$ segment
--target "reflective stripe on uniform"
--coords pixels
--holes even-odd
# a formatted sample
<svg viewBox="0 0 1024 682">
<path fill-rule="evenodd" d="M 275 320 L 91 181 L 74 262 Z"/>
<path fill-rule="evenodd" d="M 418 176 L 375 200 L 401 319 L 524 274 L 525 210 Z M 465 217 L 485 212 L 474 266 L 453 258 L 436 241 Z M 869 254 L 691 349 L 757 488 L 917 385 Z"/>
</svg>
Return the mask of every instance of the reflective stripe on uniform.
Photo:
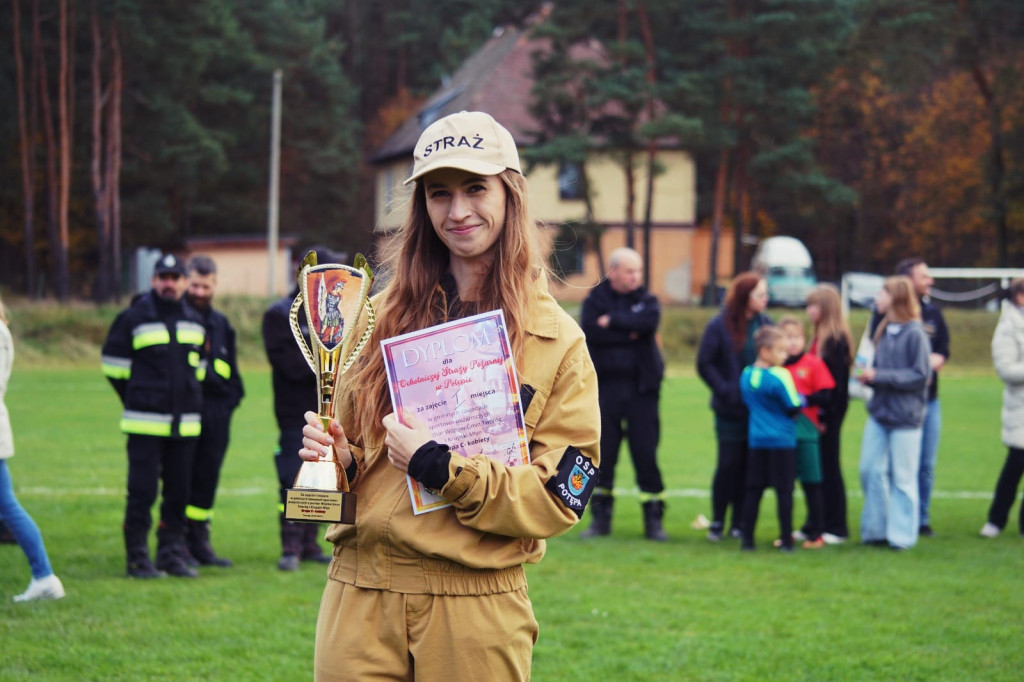
<svg viewBox="0 0 1024 682">
<path fill-rule="evenodd" d="M 217 357 L 214 361 L 214 372 L 226 380 L 231 378 L 231 367 L 229 363 Z"/>
<path fill-rule="evenodd" d="M 101 369 L 104 375 L 112 379 L 122 379 L 126 380 L 130 378 L 132 362 L 130 358 L 107 355 L 101 355 Z"/>
<path fill-rule="evenodd" d="M 198 360 L 198 353 L 189 353 L 189 359 L 190 365 L 193 365 L 196 369 L 196 377 L 198 381 L 203 382 L 205 379 L 207 373 L 208 363 L 206 360 Z M 194 354 L 195 358 L 192 358 Z"/>
<path fill-rule="evenodd" d="M 171 429 L 174 415 L 125 410 L 122 415 L 120 425 L 122 432 L 141 435 L 162 436 L 171 437 Z"/>
<path fill-rule="evenodd" d="M 213 510 L 200 508 L 192 505 L 187 505 L 185 511 L 186 518 L 193 521 L 203 522 L 212 520 L 213 514 Z"/>
<path fill-rule="evenodd" d="M 198 413 L 187 413 L 181 415 L 179 423 L 179 435 L 183 437 L 190 437 L 199 436 L 201 432 L 201 415 Z"/>
<path fill-rule="evenodd" d="M 197 323 L 179 320 L 176 325 L 176 338 L 179 344 L 183 344 L 202 345 L 205 340 L 205 330 L 203 326 Z"/>
<path fill-rule="evenodd" d="M 166 344 L 170 343 L 170 336 L 166 326 L 162 323 L 146 323 L 135 326 L 132 331 L 133 338 L 132 343 L 133 351 L 152 346 Z"/>
</svg>

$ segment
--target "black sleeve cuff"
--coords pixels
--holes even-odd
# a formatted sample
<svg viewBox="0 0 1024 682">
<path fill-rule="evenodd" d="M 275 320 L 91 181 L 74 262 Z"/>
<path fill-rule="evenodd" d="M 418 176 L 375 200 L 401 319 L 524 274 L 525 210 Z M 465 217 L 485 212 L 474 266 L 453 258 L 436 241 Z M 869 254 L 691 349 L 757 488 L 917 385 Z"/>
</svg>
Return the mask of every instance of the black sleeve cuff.
<svg viewBox="0 0 1024 682">
<path fill-rule="evenodd" d="M 447 445 L 438 443 L 432 440 L 421 446 L 410 459 L 408 466 L 408 474 L 429 489 L 440 490 L 448 483 L 449 475 L 448 470 L 451 454 Z"/>
<path fill-rule="evenodd" d="M 807 395 L 807 402 L 809 406 L 826 407 L 830 404 L 832 397 L 832 389 L 823 389 L 814 393 Z"/>
<path fill-rule="evenodd" d="M 351 464 L 346 468 L 345 467 L 345 472 L 348 482 L 351 483 L 355 477 L 358 471 L 358 464 L 353 456 Z"/>
</svg>

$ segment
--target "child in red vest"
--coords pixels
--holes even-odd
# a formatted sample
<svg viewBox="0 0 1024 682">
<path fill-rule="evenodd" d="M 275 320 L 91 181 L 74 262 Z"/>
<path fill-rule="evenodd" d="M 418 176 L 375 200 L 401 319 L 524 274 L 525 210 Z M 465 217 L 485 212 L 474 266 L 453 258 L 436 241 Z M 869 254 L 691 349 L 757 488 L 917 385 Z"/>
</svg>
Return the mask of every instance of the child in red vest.
<svg viewBox="0 0 1024 682">
<path fill-rule="evenodd" d="M 786 337 L 789 356 L 783 365 L 791 373 L 797 392 L 806 398 L 807 405 L 798 417 L 796 426 L 797 440 L 797 474 L 804 492 L 807 506 L 807 520 L 802 529 L 793 533 L 794 540 L 803 540 L 804 549 L 817 549 L 825 545 L 821 537 L 823 522 L 822 473 L 819 448 L 819 435 L 822 428 L 819 418 L 819 406 L 827 403 L 835 383 L 825 363 L 816 355 L 805 352 L 806 340 L 803 324 L 794 316 L 784 316 L 777 324 Z"/>
</svg>

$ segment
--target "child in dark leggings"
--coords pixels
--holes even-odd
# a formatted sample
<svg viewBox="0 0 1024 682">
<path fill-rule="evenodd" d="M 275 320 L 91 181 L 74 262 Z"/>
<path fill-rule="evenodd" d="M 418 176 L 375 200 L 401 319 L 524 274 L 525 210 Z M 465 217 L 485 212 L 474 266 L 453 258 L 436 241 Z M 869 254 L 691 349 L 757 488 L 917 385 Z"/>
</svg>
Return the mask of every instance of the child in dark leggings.
<svg viewBox="0 0 1024 682">
<path fill-rule="evenodd" d="M 748 438 L 750 449 L 746 481 L 746 495 L 743 506 L 742 550 L 754 550 L 754 534 L 761 498 L 766 488 L 770 486 L 775 489 L 780 529 L 780 551 L 792 551 L 792 499 L 796 468 L 796 432 L 794 419 L 800 412 L 802 402 L 789 372 L 781 367 L 788 355 L 788 345 L 784 334 L 775 326 L 759 329 L 755 337 L 758 356 L 754 364 L 745 368 L 739 381 L 742 397 L 750 412 Z"/>
</svg>

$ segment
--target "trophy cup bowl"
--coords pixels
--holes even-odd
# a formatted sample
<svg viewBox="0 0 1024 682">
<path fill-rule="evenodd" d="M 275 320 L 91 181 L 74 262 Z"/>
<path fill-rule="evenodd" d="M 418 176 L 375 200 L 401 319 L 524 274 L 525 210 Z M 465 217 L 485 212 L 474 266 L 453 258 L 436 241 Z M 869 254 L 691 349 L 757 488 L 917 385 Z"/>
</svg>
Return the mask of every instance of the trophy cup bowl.
<svg viewBox="0 0 1024 682">
<path fill-rule="evenodd" d="M 357 254 L 353 267 L 333 263 L 317 265 L 315 252 L 311 252 L 303 259 L 298 275 L 300 291 L 290 311 L 291 328 L 306 360 L 317 377 L 318 397 L 318 414 L 325 431 L 329 431 L 329 425 L 335 414 L 335 387 L 339 378 L 353 363 L 372 333 L 375 317 L 368 296 L 373 275 L 362 254 Z M 332 454 L 313 461 L 305 461 L 301 466 L 292 488 L 285 490 L 285 517 L 288 521 L 355 524 L 356 496 L 349 489 L 347 475 Z M 367 322 L 361 338 L 354 340 L 354 334 L 362 313 L 367 314 Z M 309 344 L 302 334 L 297 316 L 304 312 L 308 323 Z"/>
</svg>

